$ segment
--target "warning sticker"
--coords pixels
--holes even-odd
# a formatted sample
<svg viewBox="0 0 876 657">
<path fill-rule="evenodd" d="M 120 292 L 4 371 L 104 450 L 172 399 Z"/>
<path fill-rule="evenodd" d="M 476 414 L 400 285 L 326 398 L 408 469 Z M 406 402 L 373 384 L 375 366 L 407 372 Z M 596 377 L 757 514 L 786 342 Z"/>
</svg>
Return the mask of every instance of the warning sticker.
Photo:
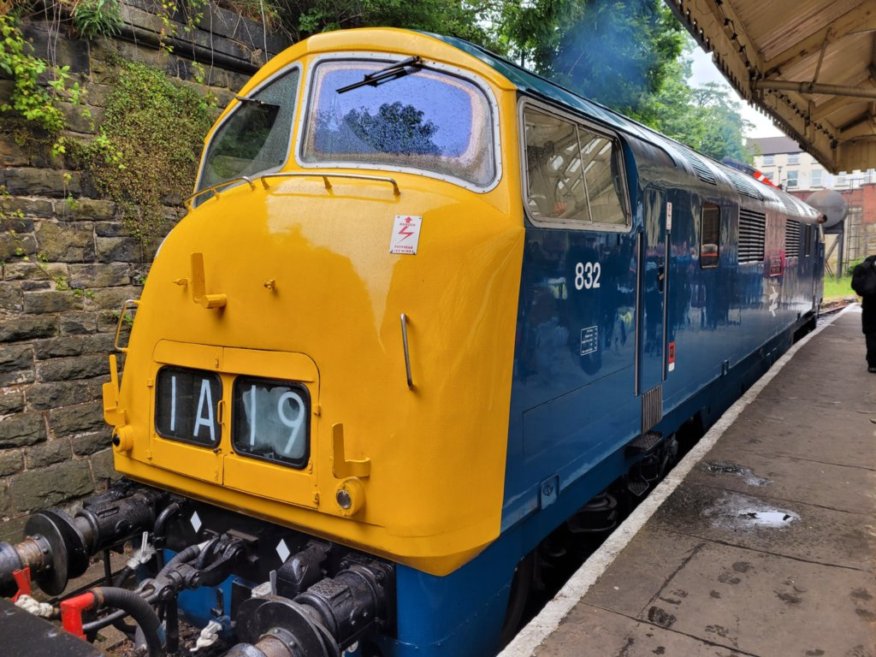
<svg viewBox="0 0 876 657">
<path fill-rule="evenodd" d="M 417 251 L 421 225 L 422 220 L 422 216 L 400 215 L 396 215 L 390 243 L 390 253 L 395 254 L 402 254 L 415 255 Z"/>
</svg>

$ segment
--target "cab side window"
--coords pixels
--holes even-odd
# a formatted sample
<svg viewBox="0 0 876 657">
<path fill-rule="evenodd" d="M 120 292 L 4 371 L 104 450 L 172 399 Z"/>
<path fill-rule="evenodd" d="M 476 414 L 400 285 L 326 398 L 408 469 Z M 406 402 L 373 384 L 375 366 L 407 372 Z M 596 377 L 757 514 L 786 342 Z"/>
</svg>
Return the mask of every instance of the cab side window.
<svg viewBox="0 0 876 657">
<path fill-rule="evenodd" d="M 535 222 L 557 223 L 574 227 L 624 227 L 628 225 L 619 149 L 615 140 L 579 123 L 543 112 L 527 106 L 523 113 L 526 154 L 526 202 L 530 215 Z"/>
<path fill-rule="evenodd" d="M 702 210 L 700 232 L 701 237 L 700 256 L 700 265 L 702 269 L 718 267 L 719 262 L 720 240 L 720 209 L 718 205 L 710 203 L 704 203 Z"/>
</svg>

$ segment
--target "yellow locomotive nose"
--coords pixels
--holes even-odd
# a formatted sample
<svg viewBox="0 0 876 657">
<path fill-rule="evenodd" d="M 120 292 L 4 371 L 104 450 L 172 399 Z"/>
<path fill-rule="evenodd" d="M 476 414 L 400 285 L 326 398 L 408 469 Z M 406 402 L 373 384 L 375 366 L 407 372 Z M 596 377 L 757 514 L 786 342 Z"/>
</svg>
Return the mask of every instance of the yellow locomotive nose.
<svg viewBox="0 0 876 657">
<path fill-rule="evenodd" d="M 489 203 L 448 183 L 426 183 L 414 176 L 334 177 L 317 173 L 242 184 L 200 204 L 170 235 L 149 275 L 131 342 L 120 404 L 128 421 L 123 432 L 131 449 L 116 451 L 116 469 L 134 477 L 349 543 L 434 573 L 448 573 L 499 534 L 517 298 L 524 229 Z"/>
</svg>

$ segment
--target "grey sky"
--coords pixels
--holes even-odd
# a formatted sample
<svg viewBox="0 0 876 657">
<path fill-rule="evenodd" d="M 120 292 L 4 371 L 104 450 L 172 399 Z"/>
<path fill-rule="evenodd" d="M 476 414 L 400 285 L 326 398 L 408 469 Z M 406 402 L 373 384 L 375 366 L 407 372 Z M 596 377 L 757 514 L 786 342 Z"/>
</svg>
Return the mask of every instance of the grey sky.
<svg viewBox="0 0 876 657">
<path fill-rule="evenodd" d="M 704 52 L 700 48 L 695 48 L 692 54 L 693 63 L 691 76 L 688 81 L 694 86 L 700 86 L 709 82 L 717 82 L 726 87 L 735 98 L 739 99 L 743 106 L 742 117 L 755 125 L 745 136 L 750 137 L 768 137 L 784 135 L 781 131 L 773 125 L 771 119 L 741 99 L 712 62 L 711 55 Z"/>
</svg>

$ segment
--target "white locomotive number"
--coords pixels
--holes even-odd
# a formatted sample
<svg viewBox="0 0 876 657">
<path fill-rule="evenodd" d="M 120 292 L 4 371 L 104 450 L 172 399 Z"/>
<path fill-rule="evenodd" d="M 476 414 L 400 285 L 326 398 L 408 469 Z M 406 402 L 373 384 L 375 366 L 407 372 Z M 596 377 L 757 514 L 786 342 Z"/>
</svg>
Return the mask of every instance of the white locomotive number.
<svg viewBox="0 0 876 657">
<path fill-rule="evenodd" d="M 238 452 L 272 460 L 302 465 L 301 461 L 307 453 L 307 435 L 308 401 L 305 389 L 295 382 L 276 381 L 253 377 L 239 377 L 234 386 L 232 413 L 234 420 L 232 435 L 233 446 Z"/>
<path fill-rule="evenodd" d="M 260 439 L 270 441 L 276 452 L 282 455 L 293 453 L 296 446 L 299 442 L 306 418 L 305 403 L 299 394 L 291 390 L 287 391 L 281 386 L 274 386 L 272 391 L 261 385 L 252 384 L 246 393 L 248 397 L 245 402 L 246 408 L 251 409 L 247 416 L 247 421 L 249 432 L 249 447 L 256 448 L 260 431 L 265 431 L 259 426 L 260 420 L 272 428 Z M 275 397 L 280 393 L 275 406 L 273 397 L 267 402 L 258 398 L 258 392 Z M 278 423 L 289 430 L 287 439 L 279 428 Z"/>
<path fill-rule="evenodd" d="M 574 281 L 576 290 L 589 289 L 596 289 L 600 287 L 600 283 L 601 267 L 599 262 L 585 262 L 587 263 L 578 262 L 575 266 L 575 279 Z"/>
</svg>

